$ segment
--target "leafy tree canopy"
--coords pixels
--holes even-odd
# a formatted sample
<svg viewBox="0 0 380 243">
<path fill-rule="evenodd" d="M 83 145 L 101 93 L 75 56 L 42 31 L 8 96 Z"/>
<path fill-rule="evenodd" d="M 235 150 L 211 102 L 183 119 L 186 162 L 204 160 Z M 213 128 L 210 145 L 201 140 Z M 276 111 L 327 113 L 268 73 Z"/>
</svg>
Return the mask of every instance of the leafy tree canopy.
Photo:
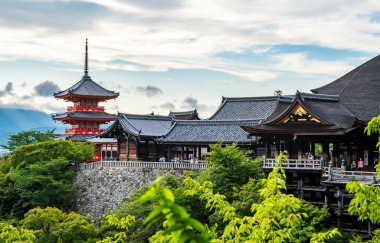
<svg viewBox="0 0 380 243">
<path fill-rule="evenodd" d="M 0 162 L 0 217 L 5 217 L 14 216 L 20 218 L 30 209 L 39 206 L 44 207 L 53 206 L 65 209 L 69 207 L 75 192 L 72 183 L 75 176 L 75 172 L 72 168 L 72 163 L 83 161 L 92 158 L 94 150 L 93 145 L 89 145 L 85 144 L 62 140 L 51 140 L 43 142 L 35 143 L 19 147 L 5 159 Z"/>
<path fill-rule="evenodd" d="M 229 202 L 233 201 L 234 197 L 234 191 L 244 185 L 248 183 L 250 179 L 261 179 L 263 175 L 261 170 L 262 158 L 260 158 L 253 160 L 245 155 L 236 144 L 225 146 L 221 143 L 211 145 L 212 152 L 209 153 L 207 159 L 211 167 L 203 172 L 199 177 L 200 181 L 208 181 L 212 182 L 214 191 L 224 195 Z"/>
<path fill-rule="evenodd" d="M 64 213 L 60 210 L 56 208 L 48 207 L 44 209 L 37 207 L 26 213 L 24 219 L 20 221 L 20 224 L 23 229 L 34 231 L 37 238 L 34 242 L 39 243 L 55 243 L 60 241 L 69 243 L 74 242 L 95 242 L 96 238 L 97 232 L 89 217 L 84 216 L 74 212 Z"/>
<path fill-rule="evenodd" d="M 7 145 L 3 145 L 1 146 L 12 151 L 17 148 L 21 146 L 27 145 L 33 143 L 46 141 L 53 140 L 54 138 L 54 133 L 55 129 L 51 130 L 48 130 L 43 132 L 39 131 L 24 131 L 14 135 L 12 135 L 9 137 Z"/>
</svg>

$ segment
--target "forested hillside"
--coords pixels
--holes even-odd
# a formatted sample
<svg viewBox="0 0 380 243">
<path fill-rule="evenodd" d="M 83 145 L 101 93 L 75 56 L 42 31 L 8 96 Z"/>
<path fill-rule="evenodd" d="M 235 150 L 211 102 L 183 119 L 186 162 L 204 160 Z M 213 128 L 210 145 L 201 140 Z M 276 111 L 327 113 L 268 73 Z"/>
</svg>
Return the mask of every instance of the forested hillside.
<svg viewBox="0 0 380 243">
<path fill-rule="evenodd" d="M 55 133 L 63 133 L 64 129 L 62 123 L 56 123 L 51 119 L 51 115 L 40 111 L 11 108 L 0 108 L 0 145 L 6 144 L 7 138 L 11 135 L 15 134 L 21 131 L 34 130 L 40 131 L 51 130 L 55 128 Z"/>
</svg>

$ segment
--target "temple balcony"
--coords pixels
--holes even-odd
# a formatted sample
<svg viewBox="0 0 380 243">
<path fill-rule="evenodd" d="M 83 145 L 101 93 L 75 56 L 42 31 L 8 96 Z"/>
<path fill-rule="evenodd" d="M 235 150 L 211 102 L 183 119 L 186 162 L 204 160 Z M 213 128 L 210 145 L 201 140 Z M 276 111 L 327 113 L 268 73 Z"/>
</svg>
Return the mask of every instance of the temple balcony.
<svg viewBox="0 0 380 243">
<path fill-rule="evenodd" d="M 289 170 L 316 170 L 320 171 L 324 169 L 324 164 L 322 160 L 316 160 L 300 159 L 302 160 L 294 159 L 288 159 L 287 161 L 283 161 L 281 167 L 282 169 Z M 272 169 L 275 167 L 277 160 L 273 158 L 265 158 L 263 162 L 263 169 Z"/>
<path fill-rule="evenodd" d="M 179 170 L 202 170 L 207 168 L 209 166 L 205 163 L 184 163 L 162 162 L 154 162 L 134 161 L 97 161 L 99 162 L 86 163 L 82 163 L 78 165 L 78 169 L 81 171 L 98 169 L 103 168 L 139 168 L 144 169 L 148 168 L 152 169 L 156 169 Z"/>
<path fill-rule="evenodd" d="M 91 106 L 80 105 L 76 106 L 69 106 L 67 109 L 68 112 L 81 111 L 98 112 L 104 112 L 105 110 L 104 106 Z"/>
<path fill-rule="evenodd" d="M 66 129 L 65 134 L 69 135 L 74 134 L 83 134 L 94 135 L 102 133 L 104 130 L 105 129 L 93 128 L 72 128 L 70 129 Z"/>
</svg>

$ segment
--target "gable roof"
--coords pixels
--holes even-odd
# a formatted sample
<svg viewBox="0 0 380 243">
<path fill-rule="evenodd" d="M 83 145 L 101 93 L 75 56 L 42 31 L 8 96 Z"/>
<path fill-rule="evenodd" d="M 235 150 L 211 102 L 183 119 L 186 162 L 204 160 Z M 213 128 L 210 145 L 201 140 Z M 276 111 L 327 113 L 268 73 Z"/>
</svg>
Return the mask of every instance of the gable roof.
<svg viewBox="0 0 380 243">
<path fill-rule="evenodd" d="M 80 81 L 75 84 L 71 87 L 63 91 L 58 92 L 53 94 L 57 98 L 65 98 L 71 95 L 78 96 L 96 97 L 100 97 L 110 99 L 115 98 L 119 96 L 119 93 L 117 93 L 113 91 L 108 90 L 104 88 L 92 80 L 90 76 L 88 76 L 84 75 Z"/>
<path fill-rule="evenodd" d="M 256 137 L 252 137 L 239 126 L 245 123 L 248 123 L 247 121 L 225 121 L 203 120 L 199 120 L 195 121 L 176 121 L 174 125 L 166 135 L 156 140 L 159 143 L 169 144 L 173 143 L 190 144 L 202 144 L 207 145 L 211 143 L 217 143 L 221 141 L 225 143 L 231 143 L 236 142 L 240 144 L 249 144 L 256 140 Z M 257 124 L 260 122 L 257 120 L 253 120 L 249 122 L 251 124 Z"/>
<path fill-rule="evenodd" d="M 244 130 L 253 134 L 311 134 L 320 133 L 331 134 L 333 133 L 342 134 L 352 128 L 357 122 L 357 118 L 347 109 L 342 105 L 341 105 L 337 96 L 329 95 L 322 95 L 302 93 L 297 91 L 293 101 L 280 101 L 274 112 L 265 120 L 260 125 L 243 125 L 242 127 Z M 320 122 L 311 121 L 293 122 L 284 122 L 284 119 L 288 117 L 293 110 L 297 105 L 301 106 L 309 115 Z"/>
<path fill-rule="evenodd" d="M 379 55 L 356 68 L 334 81 L 321 87 L 311 90 L 313 93 L 320 94 L 338 95 L 339 97 L 340 103 L 348 109 L 360 119 L 364 121 L 368 121 L 373 117 L 379 115 L 380 95 L 380 55 Z"/>
<path fill-rule="evenodd" d="M 189 111 L 181 111 L 173 112 L 175 111 L 170 111 L 169 116 L 173 117 L 173 119 L 178 120 L 200 120 L 198 113 L 196 109 Z"/>
<path fill-rule="evenodd" d="M 116 121 L 107 128 L 103 133 L 98 136 L 103 137 L 108 137 L 119 125 L 123 131 L 134 136 L 145 137 L 160 137 L 164 135 L 169 131 L 173 124 L 173 120 L 171 116 L 148 115 L 141 115 L 131 114 L 119 113 Z"/>
<path fill-rule="evenodd" d="M 267 118 L 275 109 L 280 98 L 281 99 L 292 99 L 291 96 L 268 96 L 266 97 L 243 97 L 239 98 L 231 97 L 223 97 L 222 102 L 220 106 L 217 110 L 208 120 L 223 120 L 227 121 L 242 120 L 255 120 L 259 119 L 263 120 Z"/>
</svg>

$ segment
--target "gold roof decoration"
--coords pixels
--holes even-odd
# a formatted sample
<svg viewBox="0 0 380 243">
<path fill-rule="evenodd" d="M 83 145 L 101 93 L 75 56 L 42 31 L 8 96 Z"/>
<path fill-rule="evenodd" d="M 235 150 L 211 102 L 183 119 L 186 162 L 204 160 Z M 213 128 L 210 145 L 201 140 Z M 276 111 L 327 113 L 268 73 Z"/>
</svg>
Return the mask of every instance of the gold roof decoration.
<svg viewBox="0 0 380 243">
<path fill-rule="evenodd" d="M 321 121 L 313 116 L 307 111 L 299 104 L 297 104 L 293 109 L 289 115 L 281 120 L 281 123 L 296 122 L 301 122 L 312 121 L 317 123 L 321 123 Z"/>
</svg>

